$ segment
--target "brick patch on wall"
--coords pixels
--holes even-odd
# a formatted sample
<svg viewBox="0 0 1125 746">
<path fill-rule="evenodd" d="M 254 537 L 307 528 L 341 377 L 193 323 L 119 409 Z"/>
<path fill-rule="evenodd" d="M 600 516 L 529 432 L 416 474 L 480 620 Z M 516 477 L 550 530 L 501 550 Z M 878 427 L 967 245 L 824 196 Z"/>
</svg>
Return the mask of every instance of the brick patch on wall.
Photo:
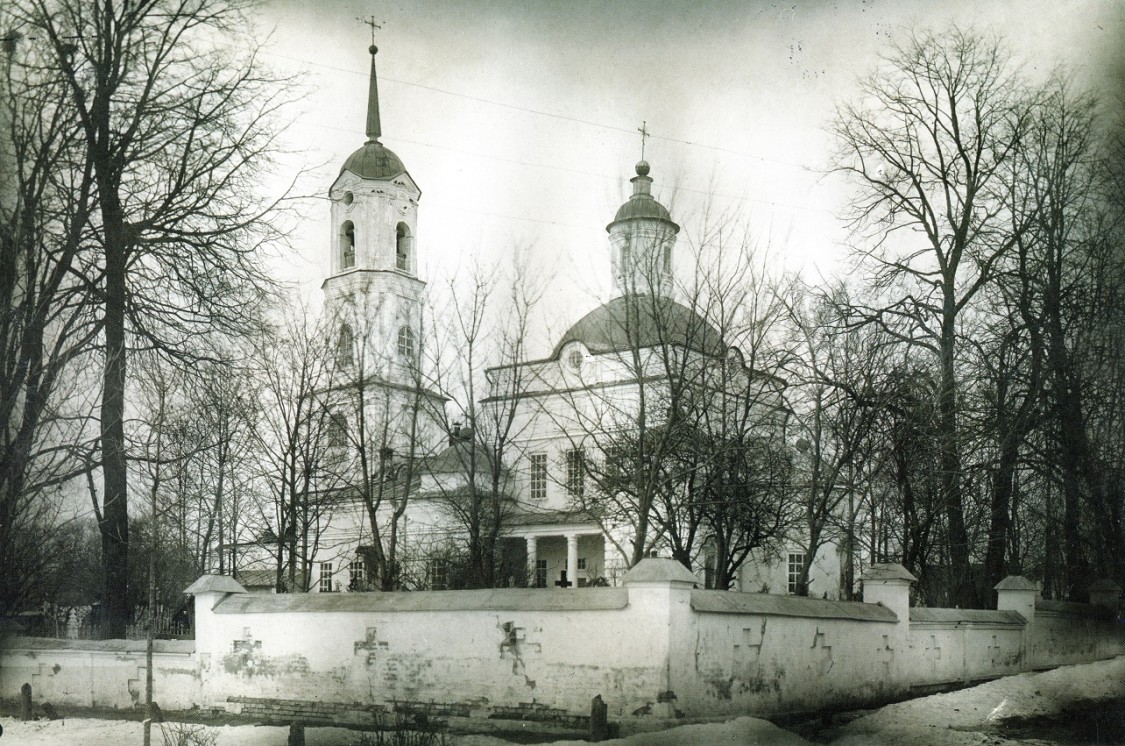
<svg viewBox="0 0 1125 746">
<path fill-rule="evenodd" d="M 520 703 L 517 707 L 497 706 L 491 708 L 489 719 L 518 720 L 555 723 L 576 729 L 587 730 L 590 723 L 590 716 L 569 715 L 565 710 L 536 703 Z"/>
<path fill-rule="evenodd" d="M 241 705 L 241 715 L 273 724 L 287 724 L 295 720 L 308 724 L 318 724 L 331 725 L 344 723 L 368 726 L 378 725 L 380 716 L 386 712 L 386 706 L 357 703 L 341 703 L 234 696 L 228 697 L 227 702 Z"/>
</svg>

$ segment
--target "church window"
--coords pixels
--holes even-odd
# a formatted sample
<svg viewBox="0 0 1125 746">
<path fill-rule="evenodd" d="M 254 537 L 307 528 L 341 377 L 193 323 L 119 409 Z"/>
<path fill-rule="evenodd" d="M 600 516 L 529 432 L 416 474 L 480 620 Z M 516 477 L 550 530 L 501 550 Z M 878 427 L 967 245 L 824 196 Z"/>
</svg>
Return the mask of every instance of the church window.
<svg viewBox="0 0 1125 746">
<path fill-rule="evenodd" d="M 787 589 L 789 594 L 796 594 L 798 590 L 805 558 L 804 553 L 788 553 L 787 582 Z"/>
<path fill-rule="evenodd" d="M 344 204 L 350 206 L 354 200 L 354 196 L 352 192 L 348 191 L 343 196 L 343 200 Z"/>
<path fill-rule="evenodd" d="M 396 229 L 396 269 L 403 271 L 410 271 L 412 240 L 409 229 L 405 224 L 400 222 Z"/>
<path fill-rule="evenodd" d="M 568 496 L 581 497 L 584 491 L 584 454 L 580 449 L 568 450 L 565 455 L 566 477 L 566 488 Z"/>
<path fill-rule="evenodd" d="M 669 245 L 665 245 L 663 251 L 663 271 L 666 273 L 670 273 L 672 268 L 672 247 Z"/>
<path fill-rule="evenodd" d="M 529 456 L 530 466 L 530 497 L 534 500 L 542 500 L 546 498 L 547 488 L 547 455 L 544 453 L 536 453 Z"/>
<path fill-rule="evenodd" d="M 347 446 L 348 442 L 348 430 L 346 417 L 341 412 L 333 412 L 330 416 L 328 424 L 328 445 L 333 448 L 342 448 Z"/>
<path fill-rule="evenodd" d="M 336 356 L 337 365 L 343 369 L 350 369 L 354 362 L 354 335 L 349 325 L 343 324 L 340 329 L 337 341 Z"/>
<path fill-rule="evenodd" d="M 620 271 L 623 277 L 631 270 L 632 259 L 631 252 L 631 245 L 627 242 L 622 246 L 621 253 L 621 264 Z"/>
<path fill-rule="evenodd" d="M 448 561 L 443 558 L 430 559 L 428 571 L 431 590 L 445 590 L 449 588 L 448 575 Z"/>
<path fill-rule="evenodd" d="M 355 233 L 354 224 L 350 221 L 345 221 L 341 228 L 340 239 L 340 266 L 341 270 L 353 268 L 355 266 L 356 252 Z"/>
<path fill-rule="evenodd" d="M 320 592 L 333 592 L 333 587 L 332 579 L 333 571 L 333 563 L 327 562 L 322 562 L 319 566 L 320 573 L 318 586 Z"/>
<path fill-rule="evenodd" d="M 403 362 L 413 362 L 415 357 L 415 336 L 413 331 L 409 326 L 405 326 L 399 329 L 397 343 L 398 355 Z"/>
<path fill-rule="evenodd" d="M 366 588 L 367 582 L 364 559 L 358 558 L 349 563 L 349 571 L 350 579 L 349 590 L 356 591 L 360 591 Z"/>
<path fill-rule="evenodd" d="M 576 371 L 580 369 L 584 359 L 584 356 L 580 350 L 572 350 L 567 357 L 567 362 L 569 367 Z"/>
</svg>

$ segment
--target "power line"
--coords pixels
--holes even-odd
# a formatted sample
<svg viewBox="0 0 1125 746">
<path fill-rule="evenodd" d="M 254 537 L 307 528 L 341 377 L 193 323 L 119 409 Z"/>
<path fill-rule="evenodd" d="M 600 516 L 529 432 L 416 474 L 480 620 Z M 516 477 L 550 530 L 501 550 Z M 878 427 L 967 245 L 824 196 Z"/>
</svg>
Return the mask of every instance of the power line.
<svg viewBox="0 0 1125 746">
<path fill-rule="evenodd" d="M 533 168 L 570 173 L 614 181 L 620 183 L 626 181 L 625 177 L 618 175 L 611 175 L 550 164 L 544 164 L 498 156 L 406 138 L 392 137 L 386 138 L 391 141 L 467 155 L 487 160 Z M 832 209 L 799 205 L 742 195 L 680 186 L 676 187 L 676 191 L 699 194 L 705 196 L 717 196 L 740 202 L 754 202 L 772 207 L 800 211 L 834 214 Z M 483 215 L 532 222 L 539 222 L 560 225 L 573 225 L 554 221 L 541 221 L 489 213 L 479 213 Z M 357 135 L 357 130 L 313 122 L 312 126 Z"/>
<path fill-rule="evenodd" d="M 516 104 L 450 90 L 411 81 L 380 75 L 380 79 L 402 85 L 435 92 L 450 96 L 521 112 L 589 126 L 619 133 L 635 135 L 635 128 L 628 128 L 573 116 L 544 111 Z M 678 138 L 649 133 L 648 137 L 668 142 L 706 149 L 798 169 L 805 172 L 809 170 L 806 165 L 782 159 L 764 156 L 734 149 Z M 279 58 L 362 77 L 366 77 L 368 73 L 275 53 L 266 53 Z"/>
</svg>

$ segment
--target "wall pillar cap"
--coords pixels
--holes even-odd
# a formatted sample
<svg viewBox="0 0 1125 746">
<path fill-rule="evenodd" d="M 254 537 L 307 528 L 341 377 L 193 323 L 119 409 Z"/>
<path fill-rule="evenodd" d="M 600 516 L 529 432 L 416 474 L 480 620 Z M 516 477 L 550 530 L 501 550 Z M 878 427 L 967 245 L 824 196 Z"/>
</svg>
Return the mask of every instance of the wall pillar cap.
<svg viewBox="0 0 1125 746">
<path fill-rule="evenodd" d="M 1121 586 L 1111 579 L 1107 578 L 1103 578 L 1095 582 L 1089 587 L 1089 591 L 1094 592 L 1116 593 L 1120 594 L 1122 590 Z"/>
<path fill-rule="evenodd" d="M 683 585 L 690 587 L 697 585 L 699 581 L 694 574 L 678 561 L 668 558 L 651 557 L 643 559 L 626 572 L 623 581 L 625 585 L 650 584 L 657 584 L 675 586 Z"/>
<path fill-rule="evenodd" d="M 1038 592 L 1039 588 L 1034 582 L 1022 576 L 1012 576 L 1006 577 L 993 587 L 995 591 L 1031 591 Z"/>
<path fill-rule="evenodd" d="M 896 581 L 906 583 L 917 582 L 917 578 L 912 574 L 903 566 L 897 563 L 872 563 L 859 579 L 863 581 Z"/>
<path fill-rule="evenodd" d="M 198 595 L 206 593 L 249 593 L 246 589 L 233 578 L 229 576 L 212 574 L 205 574 L 183 591 L 184 595 Z"/>
</svg>

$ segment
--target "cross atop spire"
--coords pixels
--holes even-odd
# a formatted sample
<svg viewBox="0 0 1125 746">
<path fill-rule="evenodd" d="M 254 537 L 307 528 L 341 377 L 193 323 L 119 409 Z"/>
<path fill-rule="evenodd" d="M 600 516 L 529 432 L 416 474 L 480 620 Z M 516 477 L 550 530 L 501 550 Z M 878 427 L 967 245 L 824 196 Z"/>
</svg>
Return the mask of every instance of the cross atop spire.
<svg viewBox="0 0 1125 746">
<path fill-rule="evenodd" d="M 374 46 L 375 42 L 375 30 L 383 28 L 383 24 L 376 22 L 374 14 L 368 18 L 357 18 L 357 20 L 366 25 L 370 26 L 371 30 L 371 45 Z"/>
<path fill-rule="evenodd" d="M 375 31 L 382 28 L 382 24 L 376 23 L 374 15 L 368 19 L 356 18 L 359 21 L 371 27 L 372 43 L 369 48 L 371 60 L 368 107 L 366 125 L 366 134 L 369 141 L 377 141 L 381 135 L 381 129 L 375 59 L 378 49 L 374 43 Z"/>
<path fill-rule="evenodd" d="M 642 121 L 642 127 L 637 130 L 641 135 L 641 161 L 645 161 L 645 146 L 647 137 L 651 136 L 651 134 L 647 129 L 647 121 Z"/>
</svg>

